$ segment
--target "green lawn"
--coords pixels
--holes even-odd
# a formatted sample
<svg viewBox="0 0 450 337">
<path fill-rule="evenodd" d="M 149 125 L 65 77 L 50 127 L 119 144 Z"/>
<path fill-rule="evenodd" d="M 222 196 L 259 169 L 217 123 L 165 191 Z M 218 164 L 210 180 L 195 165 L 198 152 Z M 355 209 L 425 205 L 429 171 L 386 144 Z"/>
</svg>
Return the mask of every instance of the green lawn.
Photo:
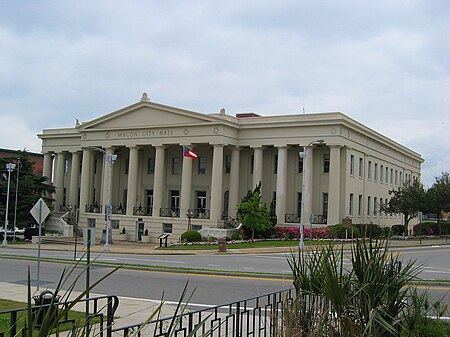
<svg viewBox="0 0 450 337">
<path fill-rule="evenodd" d="M 3 311 L 20 308 L 27 308 L 27 303 L 9 300 L 4 299 L 0 299 L 0 311 Z M 4 337 L 9 336 L 10 314 L 4 314 L 0 316 L 0 333 L 3 332 L 5 333 Z M 73 310 L 69 312 L 68 318 L 73 319 L 77 322 L 77 326 L 82 326 L 85 320 L 85 312 L 73 311 Z M 27 316 L 27 312 L 23 311 L 21 314 L 20 312 L 16 315 L 18 316 L 17 331 L 18 332 L 23 328 L 25 320 Z M 59 331 L 66 331 L 72 328 L 72 324 L 68 323 L 64 323 L 59 326 Z M 33 336 L 37 335 L 39 330 L 34 328 L 33 332 Z M 96 317 L 93 321 L 93 323 L 100 322 Z"/>
</svg>

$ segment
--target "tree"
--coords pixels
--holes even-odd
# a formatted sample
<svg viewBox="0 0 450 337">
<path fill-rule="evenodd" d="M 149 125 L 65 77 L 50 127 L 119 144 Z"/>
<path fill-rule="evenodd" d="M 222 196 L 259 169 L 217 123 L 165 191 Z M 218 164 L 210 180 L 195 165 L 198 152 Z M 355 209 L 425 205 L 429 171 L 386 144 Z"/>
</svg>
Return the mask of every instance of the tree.
<svg viewBox="0 0 450 337">
<path fill-rule="evenodd" d="M 440 233 L 440 221 L 442 214 L 442 212 L 446 212 L 450 211 L 450 172 L 442 172 L 442 175 L 439 177 L 435 177 L 435 182 L 432 187 L 427 190 L 426 195 L 427 207 L 426 211 L 429 213 L 435 214 L 437 220 L 439 231 Z"/>
<path fill-rule="evenodd" d="M 417 216 L 419 211 L 423 211 L 425 208 L 425 191 L 422 183 L 417 180 L 413 180 L 412 182 L 406 182 L 395 190 L 390 190 L 388 194 L 392 196 L 388 203 L 383 206 L 384 211 L 391 214 L 400 213 L 404 215 L 404 234 L 408 235 L 408 225 L 411 219 Z"/>
<path fill-rule="evenodd" d="M 261 193 L 260 195 L 261 184 L 259 184 L 252 193 L 251 190 L 242 200 L 239 206 L 238 213 L 241 221 L 244 227 L 252 231 L 252 240 L 254 240 L 255 235 L 255 231 L 264 231 L 272 227 L 270 219 L 269 211 L 267 207 L 261 200 Z"/>
<path fill-rule="evenodd" d="M 21 228 L 26 226 L 27 227 L 33 224 L 34 220 L 30 213 L 31 209 L 41 196 L 45 202 L 50 205 L 52 200 L 50 196 L 55 191 L 54 187 L 46 183 L 48 178 L 34 175 L 32 170 L 34 163 L 30 161 L 29 155 L 24 151 L 10 157 L 0 158 L 0 176 L 7 177 L 6 164 L 11 162 L 16 164 L 16 168 L 11 173 L 9 196 L 9 208 L 8 210 L 11 227 L 13 223 L 12 219 L 14 214 L 17 177 L 18 169 L 20 169 L 19 176 L 17 202 L 17 214 L 16 219 L 17 227 Z M 0 208 L 6 208 L 7 184 L 5 180 L 2 184 L 0 181 Z M 1 218 L 0 220 L 4 225 L 4 218 Z"/>
</svg>

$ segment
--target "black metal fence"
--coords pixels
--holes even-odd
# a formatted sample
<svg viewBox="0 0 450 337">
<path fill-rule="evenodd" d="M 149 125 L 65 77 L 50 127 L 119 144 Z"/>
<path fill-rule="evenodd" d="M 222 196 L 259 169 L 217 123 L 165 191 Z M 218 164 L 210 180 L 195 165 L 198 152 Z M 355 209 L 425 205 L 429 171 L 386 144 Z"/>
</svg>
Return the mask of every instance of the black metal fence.
<svg viewBox="0 0 450 337">
<path fill-rule="evenodd" d="M 161 318 L 132 325 L 119 327 L 114 324 L 114 317 L 119 304 L 118 296 L 104 296 L 81 300 L 77 304 L 84 310 L 89 307 L 89 311 L 85 326 L 77 327 L 79 329 L 85 329 L 87 335 L 103 337 L 121 336 L 126 337 L 133 335 L 140 336 L 166 337 L 171 336 L 217 336 L 237 337 L 246 336 L 276 336 L 282 327 L 284 311 L 287 303 L 292 303 L 295 290 L 289 289 L 213 307 L 199 310 L 185 310 L 176 316 Z M 0 319 L 10 322 L 7 328 L 0 325 L 0 337 L 8 337 L 18 335 L 27 336 L 27 328 L 20 328 L 19 319 L 27 316 L 27 308 L 21 308 L 4 311 L 0 311 Z M 34 319 L 33 325 L 35 329 L 39 329 L 39 325 L 36 325 L 37 315 L 43 311 L 57 308 L 61 310 L 68 307 L 71 302 L 38 305 L 31 308 Z M 56 325 L 68 323 L 75 327 L 75 321 L 66 312 L 59 320 Z"/>
<path fill-rule="evenodd" d="M 193 336 L 225 336 L 230 337 L 253 336 L 276 336 L 282 327 L 283 321 L 283 308 L 286 303 L 293 301 L 294 289 L 289 289 L 226 304 L 194 311 L 188 311 L 176 316 L 161 318 L 148 322 L 122 327 L 115 327 L 111 330 L 115 336 L 121 336 L 125 337 L 135 334 L 138 336 L 150 336 L 159 337 L 174 336 L 185 337 L 193 333 Z"/>
<path fill-rule="evenodd" d="M 69 308 L 72 302 L 70 301 L 58 303 L 53 301 L 30 307 L 31 312 L 33 329 L 38 330 L 47 312 L 51 312 L 51 320 L 59 318 L 54 327 L 56 329 L 63 323 L 69 324 L 69 327 L 65 326 L 65 330 L 70 329 L 73 327 L 80 328 L 84 328 L 86 332 L 91 332 L 91 335 L 102 337 L 112 337 L 112 331 L 114 316 L 119 304 L 119 300 L 117 296 L 100 296 L 95 298 L 81 299 L 73 309 L 74 310 L 81 311 L 86 314 L 86 319 L 83 327 L 78 327 L 76 321 L 67 309 Z M 28 308 L 20 308 L 0 311 L 0 322 L 7 322 L 10 324 L 0 324 L 0 337 L 27 336 L 28 328 L 24 323 L 28 318 Z"/>
</svg>

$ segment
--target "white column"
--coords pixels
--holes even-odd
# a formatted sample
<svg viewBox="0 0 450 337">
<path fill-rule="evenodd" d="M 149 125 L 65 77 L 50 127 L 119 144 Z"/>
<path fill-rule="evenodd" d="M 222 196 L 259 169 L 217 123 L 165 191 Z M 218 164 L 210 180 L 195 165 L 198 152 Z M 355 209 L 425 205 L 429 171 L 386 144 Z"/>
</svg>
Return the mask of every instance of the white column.
<svg viewBox="0 0 450 337">
<path fill-rule="evenodd" d="M 49 152 L 45 152 L 47 153 L 44 153 L 43 172 L 43 176 L 47 177 L 48 178 L 47 183 L 50 184 L 52 183 L 52 170 L 53 158 L 51 153 Z"/>
<path fill-rule="evenodd" d="M 103 154 L 103 159 L 102 180 L 101 201 L 101 203 L 103 207 L 103 211 L 105 211 L 105 206 L 108 205 L 108 196 L 107 189 L 108 191 L 108 186 L 110 186 L 111 181 L 108 180 L 111 179 L 112 181 L 113 171 L 113 165 L 109 164 L 106 158 L 105 154 Z M 107 154 L 114 154 L 114 148 L 110 147 L 105 149 Z M 111 170 L 111 174 L 109 174 L 110 169 Z"/>
<path fill-rule="evenodd" d="M 187 157 L 183 156 L 182 174 L 181 187 L 180 210 L 180 216 L 181 218 L 185 217 L 188 209 L 191 208 L 192 181 L 192 168 L 194 159 Z M 191 148 L 193 148 L 189 145 L 185 145 Z"/>
<path fill-rule="evenodd" d="M 129 162 L 128 176 L 127 195 L 127 208 L 126 215 L 133 215 L 133 209 L 136 205 L 137 197 L 138 163 L 138 156 L 139 152 L 138 147 L 134 146 L 130 147 Z"/>
<path fill-rule="evenodd" d="M 302 197 L 304 201 L 303 205 L 304 209 L 302 213 L 304 217 L 303 221 L 304 225 L 311 225 L 310 216 L 312 213 L 312 201 L 313 197 L 312 193 L 313 179 L 313 165 L 314 159 L 313 154 L 314 152 L 312 147 L 307 147 L 304 151 L 306 152 L 306 156 L 303 160 L 303 176 L 304 182 L 302 182 L 302 186 L 304 186 L 305 190 L 302 190 Z"/>
<path fill-rule="evenodd" d="M 64 170 L 65 156 L 63 152 L 59 152 L 61 153 L 57 153 L 57 158 L 55 172 L 55 186 L 56 190 L 55 207 L 55 211 L 59 211 L 63 203 L 64 185 Z"/>
<path fill-rule="evenodd" d="M 219 221 L 221 218 L 222 200 L 223 200 L 222 196 L 223 168 L 223 145 L 216 144 L 214 145 L 213 160 L 212 170 L 211 191 L 210 219 L 210 220 L 215 221 Z"/>
<path fill-rule="evenodd" d="M 330 225 L 336 224 L 341 222 L 340 217 L 340 166 L 340 146 L 330 146 L 330 167 L 329 178 L 328 205 L 328 209 L 327 224 Z"/>
<path fill-rule="evenodd" d="M 153 211 L 152 215 L 157 217 L 160 216 L 160 210 L 163 205 L 164 188 L 165 166 L 165 146 L 156 146 L 155 165 L 154 177 L 153 190 Z"/>
<path fill-rule="evenodd" d="M 91 177 L 90 173 L 91 169 L 91 149 L 83 149 L 82 163 L 82 167 L 80 187 L 80 212 L 85 213 L 86 206 L 89 202 L 90 189 L 91 187 L 90 185 Z"/>
<path fill-rule="evenodd" d="M 253 175 L 253 188 L 257 186 L 261 181 L 262 183 L 263 173 L 263 148 L 261 147 L 257 147 L 253 149 L 254 151 Z"/>
<path fill-rule="evenodd" d="M 287 190 L 287 146 L 278 147 L 278 153 L 277 174 L 276 197 L 276 214 L 278 223 L 283 223 L 285 222 Z"/>
<path fill-rule="evenodd" d="M 69 201 L 69 205 L 74 207 L 78 207 L 78 197 L 79 187 L 80 165 L 80 152 L 76 151 L 72 153 L 71 168 L 70 183 L 69 194 L 70 192 Z"/>
<path fill-rule="evenodd" d="M 240 148 L 234 147 L 232 150 L 231 157 L 230 178 L 229 201 L 229 216 L 236 218 L 239 201 L 239 189 L 240 155 Z"/>
</svg>

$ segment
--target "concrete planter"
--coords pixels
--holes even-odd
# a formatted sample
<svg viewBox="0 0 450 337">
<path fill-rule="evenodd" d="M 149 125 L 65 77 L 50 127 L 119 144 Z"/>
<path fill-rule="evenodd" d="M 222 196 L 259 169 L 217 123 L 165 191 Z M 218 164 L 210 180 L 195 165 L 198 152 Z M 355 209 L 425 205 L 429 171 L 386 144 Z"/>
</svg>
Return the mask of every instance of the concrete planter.
<svg viewBox="0 0 450 337">
<path fill-rule="evenodd" d="M 150 237 L 151 236 L 147 235 L 148 236 L 144 235 L 141 237 L 141 241 L 145 243 L 150 243 Z"/>
</svg>

